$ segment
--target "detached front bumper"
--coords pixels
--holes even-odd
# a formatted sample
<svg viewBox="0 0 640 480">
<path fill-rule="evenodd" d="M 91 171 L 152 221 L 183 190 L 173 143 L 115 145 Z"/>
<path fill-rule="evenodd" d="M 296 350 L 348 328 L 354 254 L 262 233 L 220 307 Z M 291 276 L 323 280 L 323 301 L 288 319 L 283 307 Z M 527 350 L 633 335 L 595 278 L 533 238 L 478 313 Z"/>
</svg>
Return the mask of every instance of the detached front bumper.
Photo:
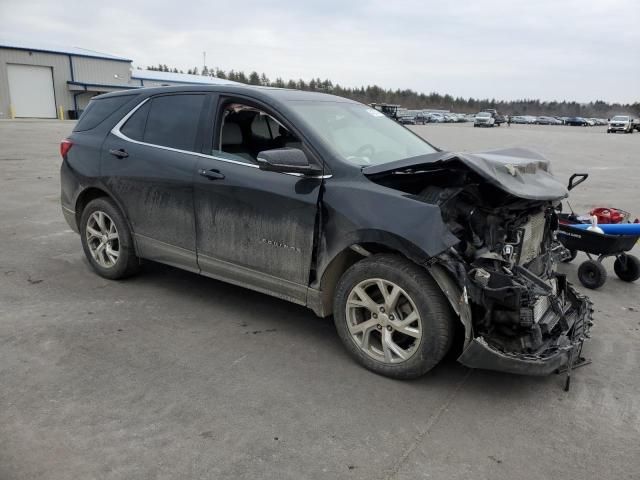
<svg viewBox="0 0 640 480">
<path fill-rule="evenodd" d="M 571 303 L 570 307 L 564 314 L 568 327 L 566 331 L 559 333 L 547 347 L 538 353 L 526 354 L 502 351 L 490 345 L 485 338 L 479 337 L 472 339 L 458 359 L 460 363 L 471 368 L 478 368 L 524 375 L 542 376 L 550 374 L 567 366 L 573 354 L 579 353 L 593 323 L 592 318 L 593 307 L 588 298 L 577 293 L 572 287 L 568 285 L 567 294 L 567 300 Z M 574 360 L 580 355 L 573 355 Z"/>
</svg>

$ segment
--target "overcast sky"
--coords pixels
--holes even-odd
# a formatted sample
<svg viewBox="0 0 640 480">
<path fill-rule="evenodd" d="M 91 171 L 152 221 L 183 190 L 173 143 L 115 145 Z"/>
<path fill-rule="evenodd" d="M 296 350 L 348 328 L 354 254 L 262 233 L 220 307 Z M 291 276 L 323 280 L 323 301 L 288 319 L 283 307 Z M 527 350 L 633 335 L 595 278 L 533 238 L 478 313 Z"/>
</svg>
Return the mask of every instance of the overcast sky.
<svg viewBox="0 0 640 480">
<path fill-rule="evenodd" d="M 264 72 L 271 78 L 328 78 L 347 87 L 374 84 L 389 88 L 408 88 L 427 93 L 432 91 L 466 97 L 508 99 L 531 98 L 586 101 L 600 99 L 627 103 L 640 101 L 640 0 L 458 0 L 454 1 L 330 0 L 309 3 L 302 0 L 248 1 L 152 1 L 0 0 L 1 40 L 81 47 L 132 58 L 136 67 L 162 63 L 180 68 L 202 67 L 202 52 L 207 51 L 207 64 L 218 68 Z"/>
</svg>

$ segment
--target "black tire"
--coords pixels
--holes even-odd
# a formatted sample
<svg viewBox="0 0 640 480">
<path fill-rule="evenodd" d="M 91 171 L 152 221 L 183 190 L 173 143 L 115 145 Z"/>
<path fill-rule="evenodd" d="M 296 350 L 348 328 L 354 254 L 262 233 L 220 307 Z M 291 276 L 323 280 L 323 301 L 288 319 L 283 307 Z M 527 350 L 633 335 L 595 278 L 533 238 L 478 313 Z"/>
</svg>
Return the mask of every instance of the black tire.
<svg viewBox="0 0 640 480">
<path fill-rule="evenodd" d="M 446 298 L 437 284 L 425 269 L 399 255 L 377 254 L 366 258 L 350 267 L 340 278 L 335 291 L 333 303 L 334 321 L 339 336 L 350 355 L 366 368 L 374 372 L 388 377 L 400 379 L 410 379 L 422 376 L 440 362 L 450 348 L 454 337 L 454 315 Z M 354 288 L 360 283 L 369 279 L 382 279 L 394 283 L 406 292 L 413 302 L 420 317 L 420 328 L 423 333 L 412 355 L 407 359 L 398 363 L 389 363 L 377 360 L 366 353 L 357 345 L 349 330 L 346 308 L 349 296 Z"/>
<path fill-rule="evenodd" d="M 570 256 L 562 261 L 564 262 L 562 263 L 569 263 L 573 261 L 576 257 L 578 253 L 578 250 L 568 249 L 570 253 Z"/>
<path fill-rule="evenodd" d="M 614 270 L 617 276 L 622 280 L 626 282 L 633 282 L 640 278 L 640 260 L 633 255 L 623 254 L 614 261 Z"/>
<path fill-rule="evenodd" d="M 134 243 L 128 224 L 120 210 L 114 202 L 107 197 L 100 197 L 89 202 L 83 211 L 81 216 L 80 227 L 80 232 L 83 249 L 89 262 L 96 273 L 105 278 L 114 280 L 126 278 L 138 272 L 140 263 L 135 251 Z M 100 265 L 96 260 L 91 253 L 87 236 L 87 225 L 91 216 L 97 212 L 103 212 L 112 220 L 116 227 L 118 238 L 118 246 L 119 254 L 114 265 L 107 267 Z"/>
<path fill-rule="evenodd" d="M 580 264 L 578 271 L 578 277 L 583 286 L 590 289 L 596 289 L 602 286 L 606 281 L 607 277 L 607 273 L 603 265 L 599 262 L 591 260 L 588 260 Z"/>
</svg>

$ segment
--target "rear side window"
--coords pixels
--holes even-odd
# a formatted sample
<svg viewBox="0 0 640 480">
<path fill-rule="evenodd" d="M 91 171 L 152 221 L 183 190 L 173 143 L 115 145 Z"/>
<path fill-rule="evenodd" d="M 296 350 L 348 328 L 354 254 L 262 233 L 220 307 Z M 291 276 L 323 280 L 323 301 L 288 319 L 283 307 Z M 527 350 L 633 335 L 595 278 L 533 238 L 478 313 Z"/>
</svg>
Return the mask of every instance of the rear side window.
<svg viewBox="0 0 640 480">
<path fill-rule="evenodd" d="M 190 95 L 174 95 L 157 97 L 151 100 L 150 105 L 143 137 L 143 141 L 151 144 L 165 146 L 183 150 L 194 150 L 194 148 L 200 116 L 205 99 L 205 95 L 200 94 Z"/>
<path fill-rule="evenodd" d="M 73 131 L 85 131 L 90 130 L 96 127 L 111 114 L 133 98 L 131 95 L 125 95 L 121 96 L 117 96 L 91 100 L 89 104 L 81 116 Z"/>
<path fill-rule="evenodd" d="M 119 130 L 126 136 L 131 139 L 139 141 L 143 141 L 146 124 L 151 102 L 147 101 L 134 112 L 133 114 Z"/>
</svg>

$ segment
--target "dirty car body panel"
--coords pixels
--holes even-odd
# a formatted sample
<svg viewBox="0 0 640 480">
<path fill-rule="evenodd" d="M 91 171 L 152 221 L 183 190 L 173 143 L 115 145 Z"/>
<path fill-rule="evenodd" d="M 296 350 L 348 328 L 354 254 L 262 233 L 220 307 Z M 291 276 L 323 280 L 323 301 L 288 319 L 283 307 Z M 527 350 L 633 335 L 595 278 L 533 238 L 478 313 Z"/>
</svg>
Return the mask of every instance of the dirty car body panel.
<svg viewBox="0 0 640 480">
<path fill-rule="evenodd" d="M 556 207 L 568 192 L 552 174 L 548 161 L 536 153 L 517 149 L 472 154 L 440 151 L 434 147 L 407 149 L 408 155 L 383 161 L 386 146 L 366 143 L 352 155 L 344 155 L 339 147 L 361 133 L 357 129 L 342 138 L 340 130 L 328 131 L 325 120 L 343 122 L 340 110 L 371 122 L 379 114 L 356 102 L 324 94 L 277 89 L 228 85 L 156 88 L 99 96 L 94 103 L 125 96 L 114 110 L 93 128 L 75 131 L 68 139 L 75 145 L 65 155 L 61 171 L 63 212 L 70 225 L 78 232 L 79 215 L 88 195 L 109 195 L 121 209 L 133 232 L 138 255 L 253 289 L 307 306 L 320 316 L 330 315 L 334 282 L 347 267 L 372 252 L 395 252 L 427 270 L 445 295 L 464 329 L 464 344 L 459 361 L 466 366 L 542 376 L 567 365 L 572 354 L 581 347 L 591 325 L 591 305 L 555 269 L 558 256 L 555 234 L 557 227 Z M 244 118 L 259 112 L 269 116 L 266 126 L 295 136 L 295 144 L 282 143 L 285 148 L 300 148 L 315 167 L 312 174 L 265 171 L 257 162 L 223 150 L 221 136 L 230 118 L 238 118 L 234 133 L 239 139 L 255 134 Z M 189 98 L 194 125 L 190 144 L 167 147 L 134 133 L 135 122 L 126 126 L 137 110 L 152 109 L 166 97 Z M 312 107 L 326 115 L 320 119 Z"/>
</svg>

